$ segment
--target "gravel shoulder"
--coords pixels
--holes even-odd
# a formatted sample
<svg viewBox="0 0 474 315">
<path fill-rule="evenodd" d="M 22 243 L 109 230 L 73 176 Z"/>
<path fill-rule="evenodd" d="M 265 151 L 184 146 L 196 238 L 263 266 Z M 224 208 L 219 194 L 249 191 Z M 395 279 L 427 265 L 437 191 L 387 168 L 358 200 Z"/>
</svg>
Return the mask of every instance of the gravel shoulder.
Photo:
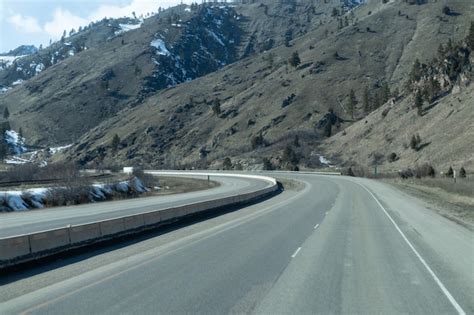
<svg viewBox="0 0 474 315">
<path fill-rule="evenodd" d="M 415 197 L 426 201 L 430 209 L 447 218 L 455 222 L 464 226 L 474 232 L 474 182 L 472 179 L 460 180 L 455 184 L 451 179 L 442 179 L 414 179 L 410 180 L 392 179 L 385 179 L 382 181 L 390 184 L 403 191 Z"/>
</svg>

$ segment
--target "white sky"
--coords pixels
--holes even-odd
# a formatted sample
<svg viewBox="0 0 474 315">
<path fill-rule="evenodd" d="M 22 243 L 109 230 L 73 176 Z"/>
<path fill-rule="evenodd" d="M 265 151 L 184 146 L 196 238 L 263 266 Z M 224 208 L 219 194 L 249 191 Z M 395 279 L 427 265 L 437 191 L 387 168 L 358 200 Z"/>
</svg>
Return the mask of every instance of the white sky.
<svg viewBox="0 0 474 315">
<path fill-rule="evenodd" d="M 47 45 L 50 39 L 56 40 L 60 38 L 64 30 L 68 32 L 73 28 L 77 30 L 79 26 L 84 26 L 93 21 L 100 20 L 105 17 L 116 17 L 131 16 L 133 11 L 138 15 L 150 12 L 157 12 L 159 6 L 166 8 L 181 3 L 181 0 L 0 0 L 0 52 L 6 52 L 22 44 Z M 184 3 L 201 2 L 201 0 L 183 0 Z"/>
</svg>

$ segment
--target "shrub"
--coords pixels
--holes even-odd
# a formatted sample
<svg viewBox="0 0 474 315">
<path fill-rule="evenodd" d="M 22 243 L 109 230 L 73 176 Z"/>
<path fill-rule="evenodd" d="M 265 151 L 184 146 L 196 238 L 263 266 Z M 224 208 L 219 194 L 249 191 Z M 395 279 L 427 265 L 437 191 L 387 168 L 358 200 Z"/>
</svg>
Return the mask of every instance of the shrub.
<svg viewBox="0 0 474 315">
<path fill-rule="evenodd" d="M 226 170 L 231 170 L 232 168 L 232 163 L 230 158 L 228 157 L 226 157 L 223 162 L 223 169 Z"/>
<path fill-rule="evenodd" d="M 288 60 L 289 64 L 293 67 L 297 67 L 301 62 L 301 60 L 297 51 L 294 51 L 290 59 Z"/>
<path fill-rule="evenodd" d="M 389 154 L 388 157 L 389 162 L 394 162 L 398 160 L 399 159 L 398 155 L 394 152 L 393 152 Z"/>
<path fill-rule="evenodd" d="M 113 137 L 112 142 L 111 140 L 111 145 L 112 149 L 114 152 L 118 150 L 119 144 L 120 146 L 121 141 L 120 136 L 119 138 L 118 134 L 115 134 Z"/>
<path fill-rule="evenodd" d="M 213 102 L 211 107 L 214 114 L 217 116 L 221 114 L 221 105 L 220 100 L 216 98 Z"/>
<path fill-rule="evenodd" d="M 445 177 L 453 177 L 454 172 L 452 167 L 450 166 L 448 170 L 445 175 L 447 176 Z"/>
<path fill-rule="evenodd" d="M 150 188 L 154 187 L 159 186 L 159 178 L 151 174 L 145 173 L 142 169 L 138 169 L 134 168 L 132 175 L 137 178 L 142 182 L 144 186 Z"/>
<path fill-rule="evenodd" d="M 263 170 L 274 170 L 274 167 L 271 161 L 267 158 L 263 158 Z"/>
<path fill-rule="evenodd" d="M 443 14 L 448 15 L 452 14 L 451 13 L 451 8 L 450 10 L 449 6 L 445 5 L 447 6 L 444 6 L 442 10 Z"/>
<path fill-rule="evenodd" d="M 252 149 L 255 149 L 260 147 L 265 146 L 265 141 L 261 132 L 260 134 L 256 136 L 251 139 L 251 145 Z"/>
<path fill-rule="evenodd" d="M 427 163 L 415 168 L 415 175 L 417 178 L 430 177 L 435 177 L 436 173 L 435 169 L 429 164 Z"/>
<path fill-rule="evenodd" d="M 349 167 L 346 173 L 347 176 L 355 177 L 355 175 L 352 169 L 352 167 Z"/>
<path fill-rule="evenodd" d="M 415 134 L 417 135 L 413 135 L 410 141 L 410 148 L 416 151 L 418 151 L 420 147 L 421 141 L 421 136 L 420 138 L 419 134 Z"/>
<path fill-rule="evenodd" d="M 89 202 L 91 201 L 90 192 L 90 187 L 86 186 L 78 185 L 76 186 L 70 186 L 59 188 L 50 189 L 46 195 L 45 200 L 45 206 L 64 206 L 75 205 Z"/>
<path fill-rule="evenodd" d="M 406 179 L 414 177 L 415 175 L 414 171 L 410 169 L 407 169 L 399 171 L 399 175 L 402 179 Z"/>
<path fill-rule="evenodd" d="M 244 170 L 243 169 L 243 167 L 241 163 L 240 162 L 236 162 L 234 166 L 234 169 L 240 171 Z"/>
<path fill-rule="evenodd" d="M 287 164 L 294 166 L 298 164 L 299 160 L 299 159 L 296 153 L 291 146 L 287 146 L 283 152 L 282 161 Z"/>
<path fill-rule="evenodd" d="M 461 178 L 465 178 L 467 177 L 466 170 L 465 171 L 464 167 L 461 167 L 460 171 L 459 172 L 459 177 Z"/>
</svg>

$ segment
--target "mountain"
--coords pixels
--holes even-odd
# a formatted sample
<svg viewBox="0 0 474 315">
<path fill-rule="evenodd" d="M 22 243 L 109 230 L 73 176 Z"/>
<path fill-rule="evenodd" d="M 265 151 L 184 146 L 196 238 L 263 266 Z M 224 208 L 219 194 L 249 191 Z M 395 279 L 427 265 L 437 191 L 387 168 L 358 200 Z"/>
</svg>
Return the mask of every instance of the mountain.
<svg viewBox="0 0 474 315">
<path fill-rule="evenodd" d="M 16 61 L 20 59 L 36 53 L 39 50 L 35 46 L 31 45 L 22 45 L 6 53 L 0 53 L 0 73 L 4 71 L 16 63 Z M 9 88 L 0 83 L 0 94 L 6 92 Z M 19 79 L 9 82 L 11 86 L 12 85 L 16 85 L 22 82 L 17 80 Z"/>
<path fill-rule="evenodd" d="M 0 73 L 0 84 L 6 85 L 23 80 L 29 80 L 0 97 L 0 106 L 10 107 L 12 127 L 24 126 L 24 135 L 32 145 L 61 145 L 73 142 L 86 132 L 125 108 L 141 105 L 147 97 L 161 90 L 212 72 L 243 57 L 261 52 L 265 49 L 284 42 L 307 31 L 306 16 L 301 14 L 307 10 L 307 6 L 275 5 L 275 12 L 269 11 L 265 14 L 265 3 L 244 6 L 241 14 L 232 6 L 177 6 L 146 19 L 137 27 L 128 27 L 126 32 L 116 27 L 123 27 L 126 21 L 105 20 L 95 24 L 39 52 L 36 56 L 20 59 L 16 64 Z M 321 5 L 322 10 L 317 12 L 319 19 L 328 16 L 333 5 Z M 284 16 L 275 13 L 289 10 L 294 13 Z M 138 25 L 130 21 L 125 25 Z"/>
<path fill-rule="evenodd" d="M 463 1 L 369 1 L 365 3 L 307 0 L 303 1 L 255 1 L 251 4 L 179 6 L 144 20 L 140 27 L 115 36 L 55 64 L 0 97 L 0 106 L 9 106 L 13 128 L 22 127 L 25 138 L 36 146 L 74 144 L 55 159 L 76 161 L 84 165 L 120 163 L 148 165 L 167 168 L 186 167 L 219 167 L 225 157 L 230 157 L 237 167 L 261 167 L 264 158 L 276 167 L 317 167 L 330 161 L 338 165 L 371 165 L 379 163 L 391 167 L 405 167 L 422 161 L 445 165 L 449 154 L 444 141 L 456 139 L 457 162 L 473 166 L 467 142 L 471 121 L 463 120 L 464 127 L 450 130 L 448 126 L 470 117 L 469 97 L 472 86 L 467 83 L 453 85 L 436 99 L 436 105 L 419 117 L 412 109 L 414 91 L 406 86 L 416 58 L 426 65 L 436 57 L 441 43 L 461 42 L 467 35 L 474 16 L 473 4 Z M 404 148 L 404 142 L 417 130 L 431 143 L 415 153 Z M 362 102 L 366 88 L 370 95 L 369 116 L 365 116 Z M 464 115 L 445 112 L 456 100 L 455 90 L 459 90 L 459 102 L 455 110 Z M 382 140 L 385 128 L 393 135 L 389 146 Z M 116 133 L 121 139 L 118 148 L 112 148 L 111 142 Z M 399 157 L 395 163 L 388 160 L 392 152 Z M 428 122 L 439 121 L 445 132 Z M 361 143 L 373 136 L 370 147 Z M 387 107 L 394 108 L 383 116 Z M 446 154 L 432 154 L 440 150 Z M 396 102 L 390 98 L 396 93 Z"/>
<path fill-rule="evenodd" d="M 14 57 L 22 56 L 31 55 L 37 52 L 39 50 L 33 45 L 22 45 L 6 53 L 0 53 L 0 56 L 16 56 Z"/>
</svg>

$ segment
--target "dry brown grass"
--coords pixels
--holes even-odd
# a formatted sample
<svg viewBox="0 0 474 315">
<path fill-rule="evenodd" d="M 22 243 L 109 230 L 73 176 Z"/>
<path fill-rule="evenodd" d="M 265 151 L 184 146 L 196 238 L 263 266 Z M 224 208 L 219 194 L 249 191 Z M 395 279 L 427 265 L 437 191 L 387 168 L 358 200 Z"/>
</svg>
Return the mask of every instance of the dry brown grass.
<svg viewBox="0 0 474 315">
<path fill-rule="evenodd" d="M 424 199 L 434 206 L 435 210 L 442 215 L 466 226 L 474 230 L 474 178 L 457 179 L 455 184 L 452 178 L 427 178 L 419 179 L 414 178 L 406 180 L 394 179 L 384 180 L 417 197 Z"/>
<path fill-rule="evenodd" d="M 185 193 L 195 191 L 204 190 L 212 188 L 219 186 L 219 183 L 215 181 L 209 181 L 201 179 L 190 178 L 180 177 L 176 177 L 156 176 L 160 184 L 161 190 L 156 192 L 151 192 L 152 195 L 167 195 L 172 194 Z"/>
<path fill-rule="evenodd" d="M 412 109 L 412 99 L 408 98 L 396 103 L 385 119 L 381 113 L 387 105 L 374 112 L 364 119 L 347 128 L 345 134 L 339 133 L 327 141 L 325 147 L 329 158 L 333 156 L 349 165 L 356 164 L 368 167 L 378 163 L 380 172 L 387 173 L 394 173 L 407 168 L 413 169 L 426 163 L 432 165 L 439 174 L 450 166 L 458 171 L 463 165 L 469 173 L 474 170 L 474 149 L 471 142 L 474 137 L 474 112 L 472 108 L 472 100 L 474 96 L 474 90 L 471 84 L 460 92 L 448 96 L 442 99 L 431 108 L 421 118 L 417 115 L 416 110 Z M 424 145 L 421 150 L 414 150 L 409 147 L 410 138 L 415 134 L 419 134 Z M 389 163 L 389 156 L 394 151 L 400 159 Z M 381 157 L 377 162 L 376 157 Z"/>
</svg>

